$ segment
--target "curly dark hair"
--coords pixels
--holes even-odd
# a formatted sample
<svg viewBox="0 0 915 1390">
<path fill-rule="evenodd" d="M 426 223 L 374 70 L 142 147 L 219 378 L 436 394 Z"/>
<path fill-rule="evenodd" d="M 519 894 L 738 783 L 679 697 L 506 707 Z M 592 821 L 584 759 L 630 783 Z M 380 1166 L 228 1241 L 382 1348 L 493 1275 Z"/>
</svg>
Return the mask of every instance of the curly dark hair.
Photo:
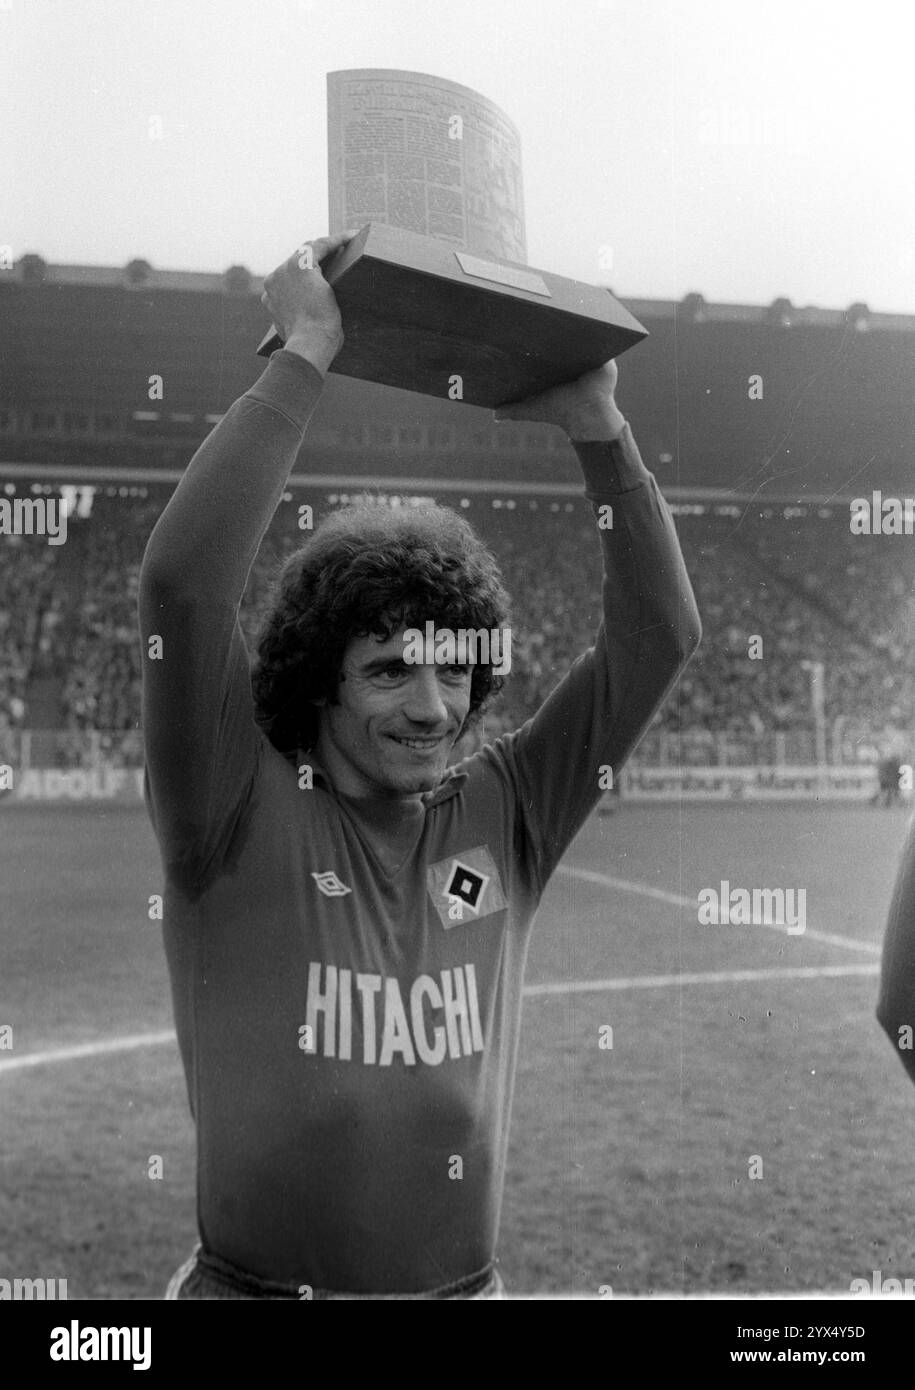
<svg viewBox="0 0 915 1390">
<path fill-rule="evenodd" d="M 252 680 L 257 719 L 274 746 L 287 757 L 312 747 L 318 735 L 319 710 L 313 702 L 321 698 L 335 704 L 344 654 L 352 639 L 373 635 L 387 641 L 401 626 L 423 628 L 428 619 L 442 627 L 493 630 L 510 622 L 510 605 L 495 558 L 468 523 L 454 511 L 432 502 L 393 508 L 380 497 L 364 494 L 323 518 L 310 540 L 287 559 L 278 577 L 271 605 L 258 634 Z M 464 729 L 479 719 L 486 703 L 505 683 L 489 663 L 473 668 L 469 710 Z"/>
</svg>

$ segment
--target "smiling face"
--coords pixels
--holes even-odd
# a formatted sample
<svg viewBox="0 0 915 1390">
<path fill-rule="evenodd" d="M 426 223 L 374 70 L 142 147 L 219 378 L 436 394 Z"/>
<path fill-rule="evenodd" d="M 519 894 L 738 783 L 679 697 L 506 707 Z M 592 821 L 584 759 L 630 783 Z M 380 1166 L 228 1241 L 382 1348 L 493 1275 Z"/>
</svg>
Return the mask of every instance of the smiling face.
<svg viewBox="0 0 915 1390">
<path fill-rule="evenodd" d="M 338 791 L 348 796 L 414 799 L 436 787 L 444 774 L 451 749 L 461 731 L 470 706 L 473 665 L 409 664 L 405 661 L 405 628 L 400 628 L 386 641 L 368 636 L 351 641 L 344 656 L 336 704 L 321 703 L 318 738 L 314 750 Z"/>
</svg>

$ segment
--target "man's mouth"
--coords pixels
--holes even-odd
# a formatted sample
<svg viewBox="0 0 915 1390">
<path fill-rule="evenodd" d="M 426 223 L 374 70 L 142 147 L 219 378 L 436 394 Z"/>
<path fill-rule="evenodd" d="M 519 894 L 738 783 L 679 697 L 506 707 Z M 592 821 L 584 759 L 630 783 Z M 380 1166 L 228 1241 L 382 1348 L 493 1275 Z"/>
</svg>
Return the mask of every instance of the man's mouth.
<svg viewBox="0 0 915 1390">
<path fill-rule="evenodd" d="M 401 745 L 414 751 L 423 752 L 431 751 L 441 744 L 443 736 L 431 737 L 411 737 L 391 735 L 389 736 Z"/>
</svg>

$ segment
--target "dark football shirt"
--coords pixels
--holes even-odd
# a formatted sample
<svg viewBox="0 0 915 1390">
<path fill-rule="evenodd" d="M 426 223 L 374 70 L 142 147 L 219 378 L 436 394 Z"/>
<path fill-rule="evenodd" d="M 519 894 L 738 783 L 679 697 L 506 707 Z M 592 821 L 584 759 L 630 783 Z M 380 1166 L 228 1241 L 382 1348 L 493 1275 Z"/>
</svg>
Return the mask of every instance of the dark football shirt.
<svg viewBox="0 0 915 1390">
<path fill-rule="evenodd" d="M 529 935 L 542 890 L 564 851 L 602 795 L 601 768 L 619 770 L 697 640 L 698 618 L 668 511 L 626 428 L 618 442 L 576 444 L 595 513 L 603 515 L 604 617 L 593 648 L 582 655 L 530 722 L 456 766 L 421 803 L 341 796 L 308 753 L 311 778 L 275 750 L 255 723 L 248 658 L 236 615 L 250 567 L 279 499 L 321 389 L 321 375 L 301 357 L 281 350 L 200 447 L 149 540 L 141 581 L 147 795 L 166 874 L 164 933 L 179 1041 L 198 1140 L 198 1220 L 203 1248 L 261 1277 L 350 1292 L 413 1292 L 437 1287 L 484 1268 L 493 1257 L 498 1226 Z"/>
</svg>

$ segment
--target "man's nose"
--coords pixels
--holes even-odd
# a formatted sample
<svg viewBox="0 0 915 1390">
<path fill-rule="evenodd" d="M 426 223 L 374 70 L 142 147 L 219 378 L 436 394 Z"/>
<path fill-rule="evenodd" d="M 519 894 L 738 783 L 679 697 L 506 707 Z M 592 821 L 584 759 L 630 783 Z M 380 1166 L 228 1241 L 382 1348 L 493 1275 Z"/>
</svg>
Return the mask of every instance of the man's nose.
<svg viewBox="0 0 915 1390">
<path fill-rule="evenodd" d="M 417 667 L 409 684 L 404 711 L 408 718 L 418 723 L 431 724 L 445 724 L 448 719 L 448 709 L 443 699 L 435 664 L 430 664 Z"/>
</svg>

